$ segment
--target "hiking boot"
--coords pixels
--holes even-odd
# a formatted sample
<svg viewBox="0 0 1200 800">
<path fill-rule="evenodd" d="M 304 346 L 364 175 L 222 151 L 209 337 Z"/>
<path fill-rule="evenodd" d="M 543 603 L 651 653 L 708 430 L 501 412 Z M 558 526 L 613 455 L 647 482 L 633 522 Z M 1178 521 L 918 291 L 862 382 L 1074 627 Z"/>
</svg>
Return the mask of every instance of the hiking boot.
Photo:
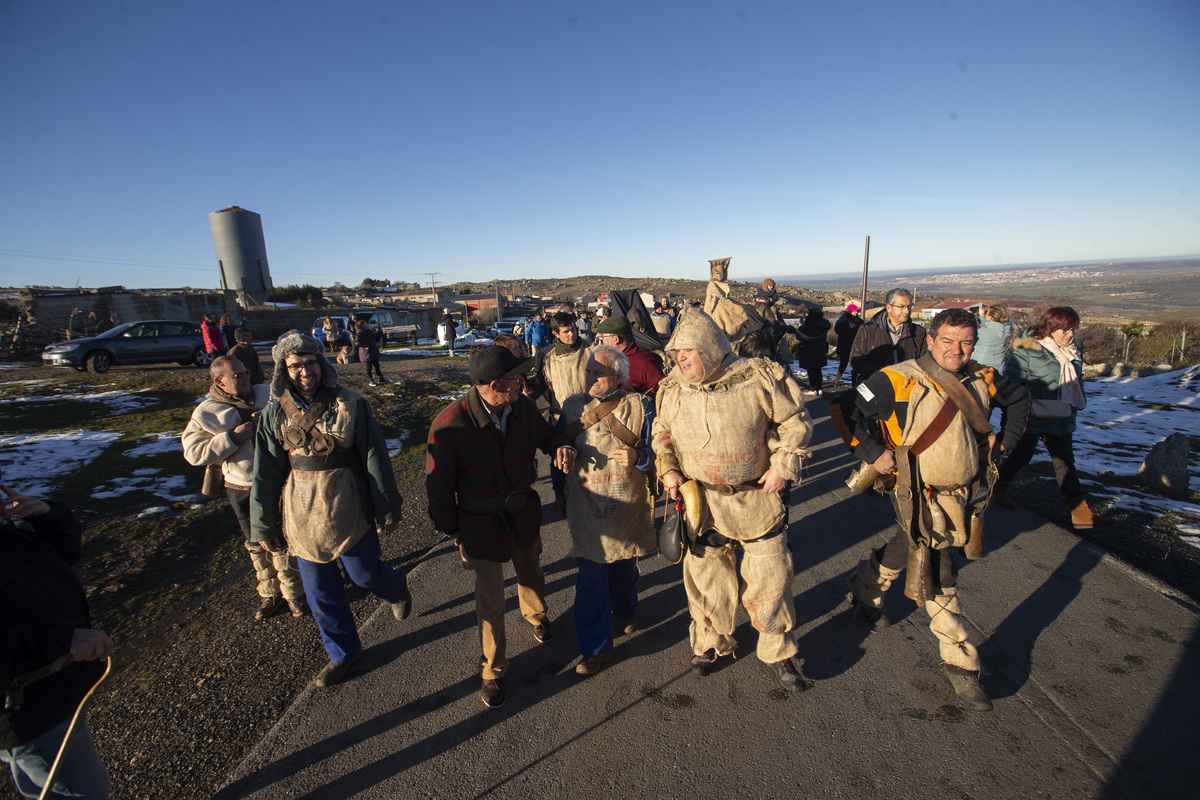
<svg viewBox="0 0 1200 800">
<path fill-rule="evenodd" d="M 503 705 L 506 699 L 506 690 L 503 677 L 498 679 L 483 679 L 481 688 L 479 694 L 481 700 L 486 707 L 491 708 L 497 708 Z"/>
<path fill-rule="evenodd" d="M 344 680 L 350 668 L 362 658 L 364 651 L 360 651 L 339 664 L 329 663 L 320 672 L 315 680 L 315 685 L 319 688 L 326 688 Z"/>
<path fill-rule="evenodd" d="M 611 651 L 596 655 L 584 657 L 580 663 L 575 667 L 575 672 L 580 675 L 591 675 L 600 671 L 605 663 L 611 660 L 612 656 Z"/>
<path fill-rule="evenodd" d="M 385 605 L 389 606 L 395 619 L 402 621 L 408 618 L 411 613 L 412 607 L 412 595 L 407 585 L 403 597 L 395 603 L 387 603 L 385 600 Z"/>
<path fill-rule="evenodd" d="M 995 504 L 1006 509 L 1015 509 L 1016 505 L 1009 495 L 1010 482 L 1004 481 L 998 481 L 994 487 L 992 499 Z"/>
<path fill-rule="evenodd" d="M 553 639 L 554 633 L 553 629 L 549 620 L 547 620 L 534 626 L 533 631 L 534 638 L 540 643 L 545 643 Z"/>
<path fill-rule="evenodd" d="M 259 606 L 254 615 L 254 618 L 259 621 L 269 618 L 279 612 L 283 606 L 285 601 L 282 597 L 278 596 L 262 598 Z"/>
<path fill-rule="evenodd" d="M 308 608 L 304 598 L 298 598 L 287 601 L 292 618 L 298 618 L 308 613 Z"/>
<path fill-rule="evenodd" d="M 803 691 L 805 687 L 802 677 L 791 659 L 789 658 L 769 665 L 782 687 L 790 691 Z"/>
<path fill-rule="evenodd" d="M 893 624 L 892 620 L 888 617 L 883 608 L 857 602 L 851 595 L 847 595 L 854 610 L 854 618 L 873 632 L 885 630 Z"/>
<path fill-rule="evenodd" d="M 950 683 L 960 701 L 971 710 L 983 712 L 992 710 L 992 704 L 989 698 L 980 685 L 977 672 L 946 664 L 942 672 Z"/>
<path fill-rule="evenodd" d="M 1089 530 L 1095 527 L 1108 525 L 1112 524 L 1112 520 L 1104 517 L 1096 517 L 1088 505 L 1086 498 L 1080 498 L 1073 500 L 1068 500 L 1072 524 L 1075 530 Z"/>
<path fill-rule="evenodd" d="M 710 674 L 716 663 L 716 658 L 715 651 L 709 650 L 702 654 L 693 655 L 690 662 L 690 668 L 693 673 L 699 677 L 705 677 Z"/>
<path fill-rule="evenodd" d="M 636 618 L 630 618 L 626 619 L 617 617 L 615 620 L 615 629 L 622 635 L 630 635 L 638 630 L 638 626 Z"/>
</svg>

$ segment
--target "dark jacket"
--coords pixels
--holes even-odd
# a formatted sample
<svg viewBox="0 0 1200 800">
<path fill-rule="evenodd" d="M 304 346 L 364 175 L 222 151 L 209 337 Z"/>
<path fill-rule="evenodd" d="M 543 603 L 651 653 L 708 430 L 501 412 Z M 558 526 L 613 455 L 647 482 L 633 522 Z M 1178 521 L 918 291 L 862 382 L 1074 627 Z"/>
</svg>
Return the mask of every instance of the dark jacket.
<svg viewBox="0 0 1200 800">
<path fill-rule="evenodd" d="M 1058 399 L 1058 391 L 1061 380 L 1061 367 L 1056 357 L 1033 337 L 1031 330 L 1026 330 L 1014 344 L 1014 350 L 1005 367 L 1004 376 L 1026 387 L 1032 399 Z M 1030 416 L 1027 431 L 1036 435 L 1063 436 L 1073 433 L 1076 428 L 1077 410 L 1072 410 L 1071 416 L 1063 418 L 1049 418 Z M 1077 375 L 1081 373 L 1081 359 L 1073 361 Z"/>
<path fill-rule="evenodd" d="M 796 330 L 797 342 L 794 353 L 800 367 L 805 369 L 825 367 L 828 360 L 828 346 L 827 335 L 831 327 L 831 322 L 821 317 L 808 317 L 800 328 Z"/>
<path fill-rule="evenodd" d="M 85 592 L 71 567 L 80 557 L 81 527 L 67 507 L 49 500 L 50 511 L 17 524 L 0 523 L 0 534 L 4 555 L 0 560 L 0 624 L 4 633 L 0 642 L 0 685 L 8 688 L 13 678 L 47 666 L 69 652 L 74 630 L 92 628 Z M 104 661 L 69 662 L 65 668 L 25 687 L 23 704 L 18 711 L 4 711 L 0 721 L 0 749 L 10 749 L 39 737 L 71 716 L 86 693 L 104 672 Z"/>
<path fill-rule="evenodd" d="M 886 308 L 877 313 L 874 318 L 860 326 L 851 350 L 850 359 L 853 386 L 857 386 L 877 371 L 885 367 L 924 355 L 927 349 L 926 341 L 927 333 L 923 327 L 911 322 L 905 324 L 898 342 L 893 344 L 887 324 Z"/>
<path fill-rule="evenodd" d="M 853 346 L 857 333 L 863 322 L 860 316 L 844 311 L 838 318 L 834 324 L 833 329 L 837 337 L 836 351 L 840 357 L 848 356 Z"/>
<path fill-rule="evenodd" d="M 357 347 L 359 360 L 363 362 L 370 361 L 378 361 L 380 357 L 379 338 L 377 332 L 373 329 L 369 327 L 365 327 L 362 331 L 355 330 L 354 334 L 355 346 Z"/>
<path fill-rule="evenodd" d="M 449 536 L 459 536 L 469 558 L 500 562 L 510 561 L 513 544 L 525 551 L 534 544 L 539 534 L 542 519 L 541 502 L 532 485 L 537 478 L 536 449 L 551 455 L 560 447 L 573 444 L 563 433 L 554 430 L 539 412 L 534 402 L 522 394 L 512 406 L 505 437 L 490 417 L 475 387 L 471 387 L 465 396 L 447 406 L 432 422 L 427 440 L 426 483 L 429 513 L 435 528 Z M 524 494 L 524 507 L 512 511 L 502 509 L 506 497 Z"/>
<path fill-rule="evenodd" d="M 247 367 L 252 385 L 265 383 L 265 376 L 257 352 L 250 343 L 238 343 L 229 350 L 226 354 L 241 361 L 243 365 Z"/>
</svg>

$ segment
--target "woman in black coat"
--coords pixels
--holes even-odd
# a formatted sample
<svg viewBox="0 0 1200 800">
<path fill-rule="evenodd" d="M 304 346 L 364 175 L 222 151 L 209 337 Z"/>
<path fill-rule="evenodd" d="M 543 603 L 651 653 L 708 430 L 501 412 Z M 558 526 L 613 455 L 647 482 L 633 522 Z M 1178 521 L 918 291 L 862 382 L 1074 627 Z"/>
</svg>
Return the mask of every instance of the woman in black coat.
<svg viewBox="0 0 1200 800">
<path fill-rule="evenodd" d="M 807 370 L 810 389 L 820 396 L 823 384 L 822 370 L 827 363 L 829 347 L 827 337 L 832 325 L 825 317 L 822 308 L 814 307 L 809 310 L 804 322 L 797 331 L 797 342 L 794 353 L 801 368 Z"/>
</svg>

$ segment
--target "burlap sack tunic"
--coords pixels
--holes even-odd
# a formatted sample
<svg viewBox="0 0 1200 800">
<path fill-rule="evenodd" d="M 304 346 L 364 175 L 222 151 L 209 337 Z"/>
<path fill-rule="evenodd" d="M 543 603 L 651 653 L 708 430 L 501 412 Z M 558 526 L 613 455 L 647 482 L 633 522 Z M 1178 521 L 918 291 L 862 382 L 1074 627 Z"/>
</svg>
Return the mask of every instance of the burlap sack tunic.
<svg viewBox="0 0 1200 800">
<path fill-rule="evenodd" d="M 364 513 L 360 491 L 361 471 L 348 468 L 338 468 L 330 470 L 314 471 L 289 470 L 282 491 L 281 506 L 284 536 L 292 553 L 305 560 L 320 563 L 330 562 L 357 544 L 371 526 Z M 332 437 L 338 450 L 355 449 L 356 443 L 358 405 L 364 396 L 345 387 L 339 388 L 337 397 L 313 428 Z M 286 417 L 273 400 L 261 423 L 274 427 L 274 435 L 281 440 L 277 425 Z M 292 451 L 296 456 L 316 456 L 307 445 Z"/>
<path fill-rule="evenodd" d="M 660 384 L 652 439 L 660 477 L 671 469 L 710 485 L 755 483 L 769 468 L 784 479 L 798 482 L 812 428 L 799 386 L 774 363 L 760 359 L 738 359 L 727 339 L 710 317 L 695 309 L 686 311 L 666 349 L 673 359 L 679 350 L 696 350 L 704 366 L 704 376 L 697 382 L 687 382 L 677 368 Z M 743 544 L 741 600 L 759 634 L 757 654 L 764 662 L 773 663 L 795 655 L 797 648 L 791 633 L 795 623 L 791 585 L 792 563 L 785 533 L 762 542 Z M 704 558 L 688 553 L 684 560 L 684 579 L 692 617 L 691 644 L 696 655 L 713 649 L 718 656 L 733 653 L 739 585 L 734 547 L 706 547 Z M 707 510 L 701 529 L 713 529 L 727 538 L 745 542 L 776 531 L 784 522 L 785 510 L 781 496 L 756 489 L 729 494 L 704 489 Z"/>
<path fill-rule="evenodd" d="M 586 368 L 590 355 L 590 347 L 582 346 L 567 353 L 557 354 L 552 350 L 544 356 L 543 374 L 549 386 L 551 395 L 549 399 L 551 410 L 550 423 L 554 424 L 557 420 L 558 413 L 566 399 L 578 393 L 586 393 Z"/>
<path fill-rule="evenodd" d="M 573 543 L 573 556 L 600 563 L 609 563 L 650 554 L 656 550 L 646 474 L 633 466 L 624 467 L 608 456 L 622 444 L 602 422 L 592 426 L 577 436 L 574 443 L 578 453 L 573 472 L 566 477 L 565 490 L 568 523 Z M 646 417 L 641 395 L 631 394 L 625 396 L 610 415 L 636 435 L 641 432 Z M 600 402 L 587 393 L 572 395 L 563 405 L 563 417 L 567 427 L 579 420 L 588 407 Z"/>
</svg>

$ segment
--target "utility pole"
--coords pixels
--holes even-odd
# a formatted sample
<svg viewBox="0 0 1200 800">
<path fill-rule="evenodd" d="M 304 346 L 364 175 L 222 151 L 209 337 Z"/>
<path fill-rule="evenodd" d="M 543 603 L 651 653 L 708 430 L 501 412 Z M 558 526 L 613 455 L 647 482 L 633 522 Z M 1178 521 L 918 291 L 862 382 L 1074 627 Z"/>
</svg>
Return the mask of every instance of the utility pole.
<svg viewBox="0 0 1200 800">
<path fill-rule="evenodd" d="M 431 281 L 433 294 L 433 304 L 436 305 L 438 304 L 437 290 L 436 285 L 436 276 L 443 273 L 437 272 L 432 272 L 430 273 L 425 273 L 431 277 Z"/>
<path fill-rule="evenodd" d="M 869 253 L 870 236 L 868 235 L 866 239 L 864 255 L 863 276 L 860 303 L 860 313 L 862 319 L 866 320 L 866 302 L 868 275 Z"/>
</svg>

